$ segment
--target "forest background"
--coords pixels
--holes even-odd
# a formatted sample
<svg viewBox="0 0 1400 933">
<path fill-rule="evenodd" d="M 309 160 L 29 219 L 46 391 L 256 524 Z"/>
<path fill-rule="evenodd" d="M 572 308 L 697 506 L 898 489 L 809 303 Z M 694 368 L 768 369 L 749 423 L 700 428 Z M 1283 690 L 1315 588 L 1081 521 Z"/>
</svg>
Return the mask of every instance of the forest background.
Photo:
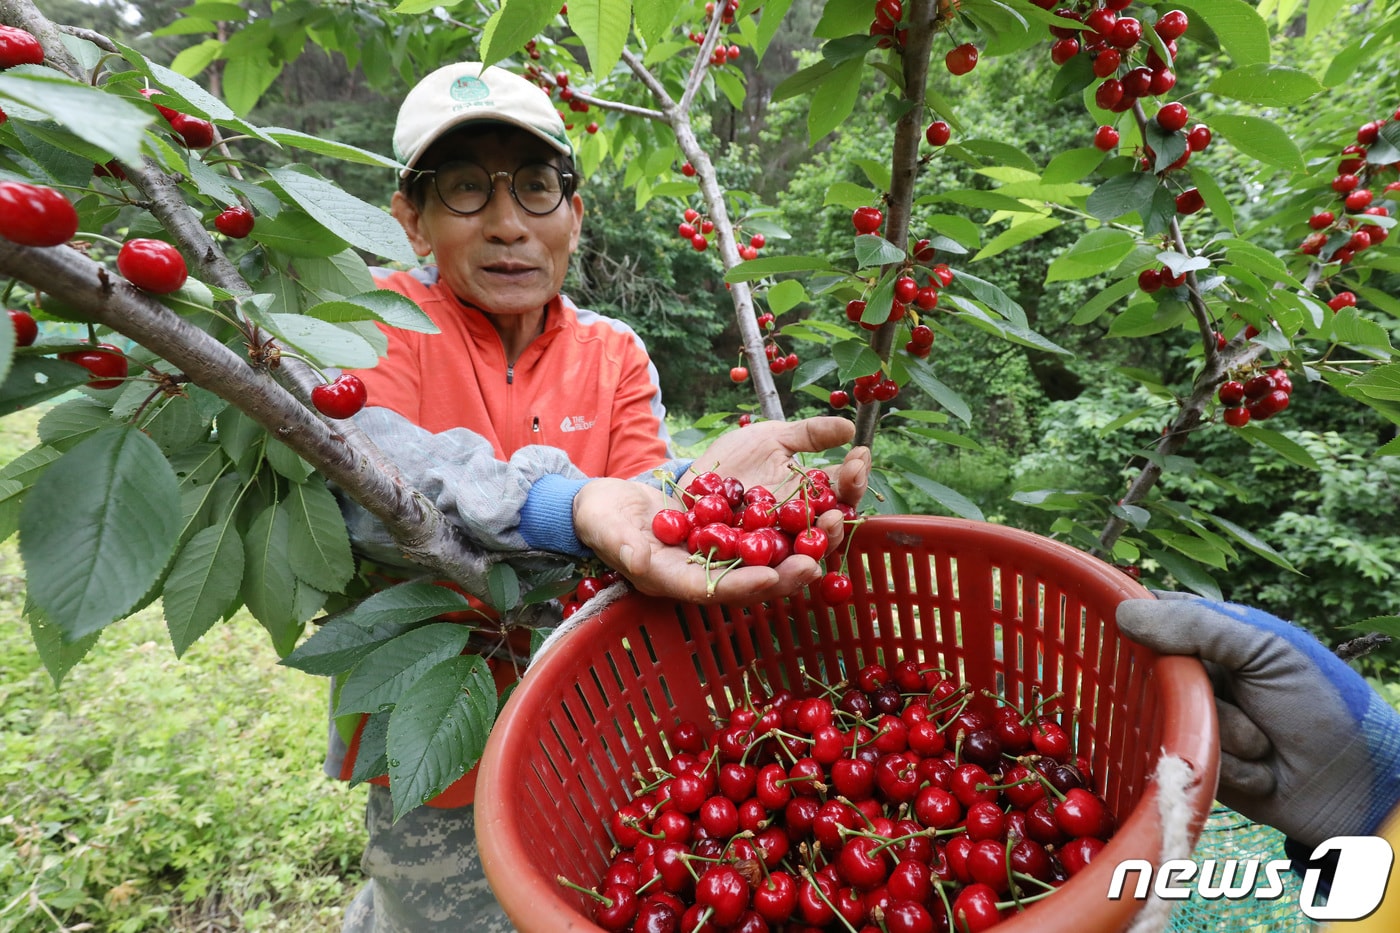
<svg viewBox="0 0 1400 933">
<path fill-rule="evenodd" d="M 20 619 L 23 584 L 12 537 L 6 545 L 0 692 L 0 929 L 336 929 L 339 906 L 355 887 L 359 846 L 357 792 L 321 781 L 317 759 L 324 736 L 322 682 L 278 666 L 265 634 L 246 614 L 195 645 L 178 663 L 171 657 L 158 616 L 144 613 L 115 627 L 56 693 Z M 961 436 L 898 413 L 927 405 L 913 385 L 885 417 L 876 450 L 890 510 L 973 516 L 1048 533 L 1063 533 L 1050 489 L 1113 502 L 1171 418 L 1201 355 L 1189 332 L 1119 340 L 1107 316 L 1085 327 L 1076 317 L 1103 285 L 1092 277 L 1045 284 L 1045 271 L 1084 231 L 1068 225 L 967 265 L 1018 302 L 1033 329 L 1068 355 L 1006 341 L 972 326 L 941 329 L 934 350 L 939 376 L 976 414 L 977 431 Z M 1186 565 L 1140 559 L 1138 570 L 1150 582 L 1218 591 L 1302 622 L 1333 645 L 1377 627 L 1396 612 L 1392 582 L 1399 555 L 1400 461 L 1376 452 L 1397 437 L 1394 423 L 1322 386 L 1299 380 L 1290 407 L 1270 427 L 1288 441 L 1287 455 L 1212 422 L 1192 439 L 1191 457 L 1164 477 L 1160 496 L 1189 503 L 1247 532 L 1252 547 L 1195 548 Z M 652 350 L 678 439 L 687 444 L 755 409 L 752 390 L 729 379 L 744 346 L 719 262 L 675 235 L 683 200 L 661 194 L 639 205 L 636 190 L 585 148 L 587 220 L 567 290 L 580 304 L 631 322 Z M 809 97 L 773 95 L 783 82 L 818 59 L 820 5 L 797 3 L 758 63 L 750 53 L 729 64 L 746 92 L 739 101 L 711 86 L 694 116 L 722 186 L 754 209 L 747 229 L 767 231 L 770 251 L 837 256 L 849 253 L 851 203 L 886 156 L 875 140 L 888 133 L 881 77 L 871 70 L 841 131 L 808 144 Z M 355 66 L 307 41 L 278 66 L 247 118 L 387 154 L 397 102 L 419 74 L 441 61 L 474 57 L 484 11 L 463 6 L 441 21 L 429 61 L 364 53 Z M 969 132 L 1039 161 L 1086 144 L 1094 129 L 1077 100 L 1053 97 L 1057 67 L 1042 53 L 987 58 L 958 86 L 957 117 Z M 1389 52 L 1364 59 L 1324 94 L 1281 117 L 1320 173 L 1360 123 L 1387 116 L 1398 106 L 1393 35 Z M 171 63 L 208 36 L 169 26 L 190 4 L 60 1 L 37 4 L 53 22 L 77 24 L 130 44 L 155 62 Z M 1302 7 L 1272 35 L 1276 62 L 1323 75 L 1341 52 L 1394 26 L 1374 18 L 1389 6 L 1362 3 L 1321 30 L 1307 30 Z M 1309 207 L 1281 171 L 1265 171 L 1228 145 L 1206 153 L 1244 232 L 1291 196 L 1303 220 Z M 393 175 L 381 168 L 269 148 L 252 156 L 269 167 L 296 157 L 370 204 L 387 204 Z M 1400 319 L 1400 266 L 1392 253 L 1367 271 L 1368 314 L 1393 337 Z M 826 413 L 831 380 L 777 382 L 787 415 Z M 779 331 L 805 321 L 842 321 L 840 301 L 805 294 L 779 315 Z M 931 186 L 991 187 L 971 161 L 944 157 L 923 174 Z M 381 5 L 348 3 L 333 6 L 366 35 L 393 36 L 398 20 Z M 1229 67 L 1220 50 L 1193 44 L 1177 69 L 1200 85 Z M 5 418 L 4 462 L 32 444 L 34 419 Z M 1393 696 L 1396 650 L 1384 647 L 1359 663 Z M 224 61 L 213 61 L 197 79 L 224 97 Z M 1192 101 L 1192 115 L 1210 123 L 1211 95 Z M 241 4 L 265 17 L 286 4 Z M 984 210 L 966 210 L 968 224 L 990 223 Z M 785 339 L 784 347 L 802 355 L 805 342 Z M 182 754 L 194 742 L 209 754 Z"/>
</svg>

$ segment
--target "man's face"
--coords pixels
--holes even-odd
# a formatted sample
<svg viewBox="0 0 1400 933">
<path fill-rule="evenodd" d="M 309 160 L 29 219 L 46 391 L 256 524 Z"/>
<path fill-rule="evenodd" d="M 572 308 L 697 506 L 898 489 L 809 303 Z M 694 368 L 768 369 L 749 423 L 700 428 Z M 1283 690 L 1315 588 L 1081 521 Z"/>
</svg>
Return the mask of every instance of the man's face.
<svg viewBox="0 0 1400 933">
<path fill-rule="evenodd" d="M 584 203 L 577 194 L 567 198 L 550 215 L 529 215 L 511 196 L 505 178 L 499 178 L 487 206 L 471 216 L 461 216 L 449 210 L 428 181 L 421 209 L 401 193 L 394 194 L 393 211 L 420 256 L 434 255 L 443 280 L 459 298 L 493 315 L 518 315 L 538 311 L 560 292 L 571 254 L 578 246 Z M 486 131 L 454 135 L 435 145 L 418 165 L 429 169 L 448 161 L 466 160 L 480 164 L 488 173 L 514 173 L 520 166 L 532 163 L 558 164 L 558 152 L 533 135 L 510 127 L 494 127 Z"/>
</svg>

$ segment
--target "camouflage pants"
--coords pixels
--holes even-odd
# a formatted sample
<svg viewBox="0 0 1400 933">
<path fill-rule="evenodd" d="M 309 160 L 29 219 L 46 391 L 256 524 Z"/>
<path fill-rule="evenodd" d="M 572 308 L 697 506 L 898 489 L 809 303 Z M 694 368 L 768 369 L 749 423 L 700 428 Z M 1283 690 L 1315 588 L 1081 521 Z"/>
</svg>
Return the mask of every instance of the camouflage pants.
<svg viewBox="0 0 1400 933">
<path fill-rule="evenodd" d="M 489 888 L 478 855 L 473 807 L 450 809 L 418 807 L 393 824 L 390 794 L 386 788 L 370 785 L 366 819 L 369 839 L 361 866 L 369 880 L 346 910 L 343 933 L 513 933 L 514 929 Z"/>
</svg>

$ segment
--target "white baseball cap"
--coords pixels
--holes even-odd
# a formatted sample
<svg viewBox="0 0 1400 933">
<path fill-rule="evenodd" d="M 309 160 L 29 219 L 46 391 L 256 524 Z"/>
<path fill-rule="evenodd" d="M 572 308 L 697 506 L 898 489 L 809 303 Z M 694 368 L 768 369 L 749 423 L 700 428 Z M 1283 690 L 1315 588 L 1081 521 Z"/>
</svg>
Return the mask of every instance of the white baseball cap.
<svg viewBox="0 0 1400 933">
<path fill-rule="evenodd" d="M 461 62 L 441 67 L 423 78 L 406 96 L 400 108 L 393 137 L 394 156 L 407 167 L 400 172 L 401 177 L 408 177 L 412 167 L 434 141 L 458 127 L 478 120 L 509 124 L 535 135 L 563 154 L 572 157 L 573 151 L 562 120 L 547 92 L 522 77 L 495 66 L 483 68 L 480 62 Z"/>
</svg>

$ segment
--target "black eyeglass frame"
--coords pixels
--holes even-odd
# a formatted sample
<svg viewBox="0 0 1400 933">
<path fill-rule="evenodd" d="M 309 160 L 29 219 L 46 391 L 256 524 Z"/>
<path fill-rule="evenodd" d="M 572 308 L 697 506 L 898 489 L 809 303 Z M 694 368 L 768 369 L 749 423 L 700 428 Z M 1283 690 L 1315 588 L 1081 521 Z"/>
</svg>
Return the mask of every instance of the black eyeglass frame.
<svg viewBox="0 0 1400 933">
<path fill-rule="evenodd" d="M 447 210 L 458 216 L 473 216 L 485 210 L 496 193 L 496 178 L 506 177 L 509 182 L 508 186 L 511 197 L 520 208 L 531 216 L 542 217 L 552 214 L 574 193 L 576 175 L 548 162 L 531 162 L 520 165 L 512 172 L 486 172 L 483 166 L 471 160 L 461 159 L 447 161 L 435 169 L 417 170 L 416 175 L 419 181 L 431 181 L 431 185 L 439 200 Z M 480 208 L 470 211 L 463 211 L 451 205 L 438 186 L 438 176 L 445 166 L 458 165 L 476 165 L 487 177 L 486 197 Z M 560 178 L 559 199 L 552 207 L 544 211 L 533 210 L 521 201 L 516 189 L 516 178 L 522 170 L 544 168 L 554 172 Z"/>
</svg>

